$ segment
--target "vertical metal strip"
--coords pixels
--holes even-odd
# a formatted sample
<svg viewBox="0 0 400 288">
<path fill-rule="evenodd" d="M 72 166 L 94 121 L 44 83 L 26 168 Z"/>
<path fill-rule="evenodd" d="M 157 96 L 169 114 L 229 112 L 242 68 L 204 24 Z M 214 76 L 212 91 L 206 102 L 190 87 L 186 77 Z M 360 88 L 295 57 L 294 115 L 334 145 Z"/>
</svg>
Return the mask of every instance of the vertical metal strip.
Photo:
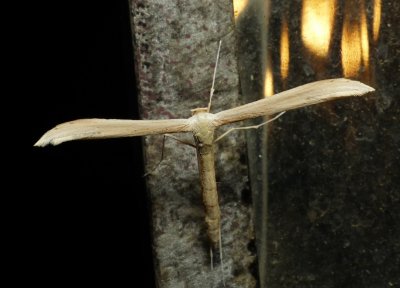
<svg viewBox="0 0 400 288">
<path fill-rule="evenodd" d="M 260 99 L 264 97 L 264 84 L 268 59 L 267 50 L 268 25 L 270 1 L 260 0 L 249 0 L 247 4 L 237 17 L 236 22 L 236 28 L 238 32 L 238 39 L 239 71 L 241 87 L 241 91 L 246 102 L 251 102 Z M 256 245 L 258 261 L 258 274 L 260 287 L 265 287 L 267 270 L 266 266 L 267 254 L 267 191 L 267 128 L 264 127 L 256 131 L 252 130 L 247 132 L 247 140 L 249 171 L 252 195 L 254 213 L 253 217 L 255 225 Z M 256 119 L 254 124 L 261 122 L 262 119 Z"/>
</svg>

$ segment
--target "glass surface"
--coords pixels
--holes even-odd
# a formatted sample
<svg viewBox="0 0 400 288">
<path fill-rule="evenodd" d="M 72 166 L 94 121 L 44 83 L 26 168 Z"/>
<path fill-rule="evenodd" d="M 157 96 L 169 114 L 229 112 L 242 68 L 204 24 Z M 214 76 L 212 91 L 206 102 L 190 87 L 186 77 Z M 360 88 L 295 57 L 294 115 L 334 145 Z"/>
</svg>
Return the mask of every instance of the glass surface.
<svg viewBox="0 0 400 288">
<path fill-rule="evenodd" d="M 366 97 L 346 99 L 291 111 L 269 125 L 264 132 L 249 133 L 249 157 L 257 233 L 260 281 L 271 287 L 395 287 L 399 285 L 400 239 L 400 131 L 399 124 L 400 108 L 399 97 L 400 59 L 399 28 L 400 2 L 375 0 L 329 1 L 314 0 L 292 1 L 248 1 L 236 13 L 242 93 L 247 102 L 316 80 L 343 77 L 359 80 L 375 88 L 376 92 Z"/>
</svg>

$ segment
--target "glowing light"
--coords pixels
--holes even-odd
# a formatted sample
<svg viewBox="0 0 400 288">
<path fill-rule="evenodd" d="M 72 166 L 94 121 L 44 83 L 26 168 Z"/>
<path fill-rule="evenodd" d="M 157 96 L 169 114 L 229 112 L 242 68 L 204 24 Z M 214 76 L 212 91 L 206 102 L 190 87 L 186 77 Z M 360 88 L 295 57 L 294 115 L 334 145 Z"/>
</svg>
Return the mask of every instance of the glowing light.
<svg viewBox="0 0 400 288">
<path fill-rule="evenodd" d="M 345 16 L 343 26 L 341 43 L 342 61 L 343 73 L 345 77 L 358 77 L 362 67 L 367 69 L 369 65 L 369 44 L 366 15 L 364 7 L 364 1 L 360 1 L 361 5 L 351 4 L 347 4 L 345 8 Z"/>
<path fill-rule="evenodd" d="M 362 56 L 363 64 L 365 68 L 368 68 L 369 64 L 369 43 L 368 34 L 367 21 L 365 11 L 364 9 L 361 12 L 361 25 L 360 29 L 361 37 L 361 44 Z M 363 6 L 362 4 L 362 8 L 364 8 L 364 4 Z"/>
<path fill-rule="evenodd" d="M 354 25 L 351 21 L 346 21 L 346 17 L 343 27 L 341 43 L 343 73 L 345 77 L 354 77 L 358 75 L 359 68 L 361 65 L 361 47 L 360 40 L 361 42 L 360 30 L 358 25 Z"/>
<path fill-rule="evenodd" d="M 264 97 L 266 97 L 274 95 L 273 78 L 272 67 L 270 59 L 267 63 L 266 72 L 265 71 L 264 89 Z"/>
<path fill-rule="evenodd" d="M 233 0 L 234 15 L 235 19 L 239 17 L 240 14 L 244 9 L 247 5 L 249 0 Z"/>
<path fill-rule="evenodd" d="M 381 22 L 381 0 L 374 0 L 373 19 L 373 39 L 375 43 L 378 40 Z"/>
<path fill-rule="evenodd" d="M 289 60 L 290 56 L 289 47 L 289 42 L 288 27 L 286 19 L 284 19 L 282 25 L 281 35 L 280 42 L 280 68 L 282 80 L 286 80 L 286 79 L 288 75 L 289 67 Z"/>
<path fill-rule="evenodd" d="M 336 4 L 336 0 L 303 0 L 301 24 L 301 36 L 305 47 L 315 55 L 321 57 L 326 57 L 328 53 L 333 27 Z"/>
</svg>

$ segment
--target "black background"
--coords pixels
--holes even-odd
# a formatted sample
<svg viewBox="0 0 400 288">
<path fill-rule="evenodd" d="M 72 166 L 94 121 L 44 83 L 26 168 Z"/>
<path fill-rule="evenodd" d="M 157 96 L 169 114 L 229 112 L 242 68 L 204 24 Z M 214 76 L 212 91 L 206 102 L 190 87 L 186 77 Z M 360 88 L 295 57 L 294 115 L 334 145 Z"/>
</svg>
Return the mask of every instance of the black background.
<svg viewBox="0 0 400 288">
<path fill-rule="evenodd" d="M 141 138 L 73 142 L 54 147 L 34 148 L 33 145 L 44 132 L 62 122 L 82 118 L 107 118 L 138 119 L 137 94 L 134 71 L 134 58 L 129 19 L 128 1 L 54 1 L 21 4 L 17 14 L 18 30 L 14 34 L 19 44 L 19 65 L 14 65 L 17 81 L 10 95 L 17 109 L 18 127 L 14 148 L 21 143 L 8 171 L 17 176 L 7 191 L 15 197 L 16 208 L 9 218 L 20 219 L 15 226 L 15 264 L 23 269 L 16 281 L 23 280 L 45 287 L 73 286 L 140 287 L 154 287 L 149 224 L 149 213 L 143 175 Z"/>
</svg>

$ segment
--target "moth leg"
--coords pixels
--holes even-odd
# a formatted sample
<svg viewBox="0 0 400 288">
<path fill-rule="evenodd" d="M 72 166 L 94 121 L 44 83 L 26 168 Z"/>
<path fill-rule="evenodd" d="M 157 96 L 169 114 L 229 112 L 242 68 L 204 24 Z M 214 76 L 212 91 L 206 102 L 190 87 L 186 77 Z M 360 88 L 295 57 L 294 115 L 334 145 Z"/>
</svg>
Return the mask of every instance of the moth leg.
<svg viewBox="0 0 400 288">
<path fill-rule="evenodd" d="M 221 226 L 219 229 L 219 244 L 220 262 L 221 274 L 223 285 L 223 287 L 226 287 L 225 283 L 224 272 L 224 265 L 223 258 L 222 243 L 221 230 Z"/>
<path fill-rule="evenodd" d="M 210 247 L 210 251 L 209 249 L 210 257 L 210 268 L 212 271 L 214 267 L 213 266 L 213 251 L 211 245 Z"/>
<path fill-rule="evenodd" d="M 182 144 L 184 144 L 190 146 L 194 148 L 196 148 L 195 144 L 191 143 L 187 141 L 185 141 L 174 136 L 170 134 L 164 134 L 164 139 L 163 143 L 164 145 L 165 137 L 168 137 L 175 140 L 176 141 Z"/>
<path fill-rule="evenodd" d="M 163 137 L 162 146 L 161 157 L 159 161 L 155 166 L 154 168 L 144 174 L 143 177 L 146 177 L 154 172 L 160 165 L 164 159 L 164 154 L 165 142 L 167 137 L 173 139 L 178 142 L 195 148 L 196 146 L 192 143 L 182 140 L 172 135 L 168 134 L 164 134 Z"/>
<path fill-rule="evenodd" d="M 284 114 L 287 111 L 282 111 L 284 112 L 281 112 L 277 115 L 271 119 L 268 120 L 260 124 L 251 126 L 241 127 L 235 127 L 230 129 L 217 138 L 214 142 L 215 143 L 223 138 L 228 134 L 234 131 L 239 130 L 257 129 L 275 120 Z"/>
</svg>

